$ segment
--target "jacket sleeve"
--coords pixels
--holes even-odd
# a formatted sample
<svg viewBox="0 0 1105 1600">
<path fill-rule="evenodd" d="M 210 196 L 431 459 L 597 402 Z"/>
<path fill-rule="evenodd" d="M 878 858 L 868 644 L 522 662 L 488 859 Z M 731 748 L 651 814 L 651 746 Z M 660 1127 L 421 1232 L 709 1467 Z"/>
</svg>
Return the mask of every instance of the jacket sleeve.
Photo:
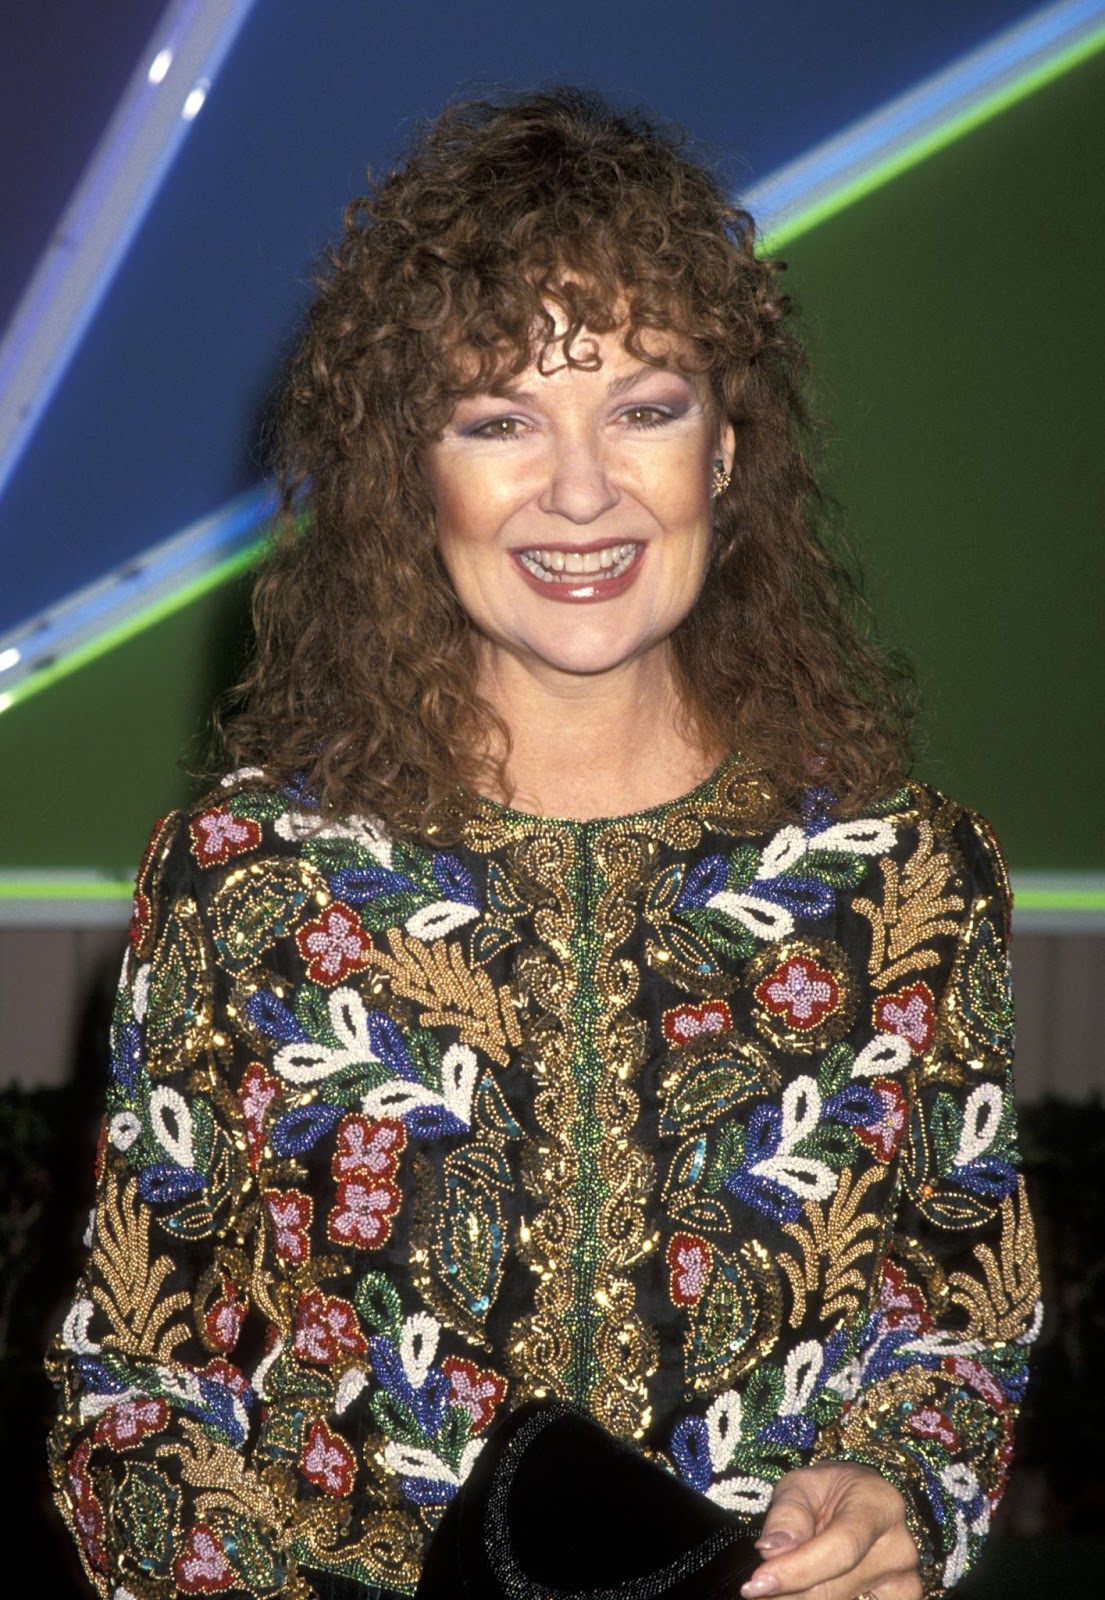
<svg viewBox="0 0 1105 1600">
<path fill-rule="evenodd" d="M 1040 1307 L 1034 1232 L 1018 1167 L 1012 1080 L 1013 1021 L 1007 957 L 1010 899 L 1001 853 L 984 821 L 962 812 L 951 831 L 952 855 L 963 867 L 926 914 L 947 919 L 949 905 L 961 904 L 948 978 L 937 997 L 921 981 L 882 1000 L 902 1017 L 912 1003 L 917 1029 L 931 1029 L 931 1041 L 917 1060 L 909 1125 L 903 1148 L 898 1204 L 882 1266 L 880 1299 L 867 1323 L 842 1418 L 819 1442 L 817 1457 L 868 1463 L 902 1492 L 929 1595 L 955 1584 L 978 1553 L 1001 1495 L 1012 1450 L 1013 1421 L 1026 1384 L 1028 1349 L 1039 1325 Z"/>
<path fill-rule="evenodd" d="M 262 1244 L 258 1205 L 236 1101 L 226 1075 L 228 1047 L 212 942 L 194 892 L 187 820 L 176 816 L 158 825 L 142 868 L 112 1030 L 111 1075 L 87 1267 L 50 1359 L 61 1402 L 49 1449 L 58 1505 L 78 1544 L 89 1577 L 100 1594 L 309 1595 L 289 1554 L 286 1480 L 255 1461 L 259 1406 L 248 1374 L 264 1364 L 266 1319 L 257 1298 L 263 1281 L 254 1259 Z"/>
</svg>

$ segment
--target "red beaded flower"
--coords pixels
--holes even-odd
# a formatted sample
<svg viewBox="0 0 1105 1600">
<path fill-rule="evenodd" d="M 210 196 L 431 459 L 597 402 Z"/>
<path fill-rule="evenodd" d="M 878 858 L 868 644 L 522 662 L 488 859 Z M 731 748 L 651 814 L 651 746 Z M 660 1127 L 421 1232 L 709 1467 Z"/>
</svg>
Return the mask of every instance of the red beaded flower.
<svg viewBox="0 0 1105 1600">
<path fill-rule="evenodd" d="M 235 1582 L 235 1572 L 227 1558 L 225 1546 L 221 1538 L 207 1525 L 200 1523 L 191 1528 L 186 1537 L 180 1554 L 174 1564 L 174 1572 L 179 1589 L 186 1593 L 215 1593 L 231 1587 Z"/>
<path fill-rule="evenodd" d="M 250 819 L 234 817 L 224 805 L 201 813 L 189 823 L 193 852 L 201 866 L 208 866 L 224 863 L 234 856 L 255 847 L 261 840 L 262 834 L 259 825 Z"/>
<path fill-rule="evenodd" d="M 893 1158 L 903 1135 L 907 1118 L 907 1108 L 905 1096 L 899 1084 L 892 1079 L 880 1078 L 874 1080 L 871 1087 L 879 1097 L 882 1109 L 878 1121 L 866 1126 L 857 1126 L 853 1130 L 857 1138 L 871 1148 L 880 1161 L 887 1163 Z"/>
<path fill-rule="evenodd" d="M 700 1299 L 706 1288 L 712 1262 L 712 1252 L 708 1243 L 702 1239 L 688 1234 L 676 1234 L 670 1241 L 666 1256 L 670 1271 L 670 1291 L 672 1299 L 677 1305 L 693 1305 Z"/>
<path fill-rule="evenodd" d="M 328 1237 L 335 1243 L 363 1248 L 375 1248 L 386 1242 L 391 1233 L 391 1219 L 399 1208 L 400 1192 L 387 1180 L 354 1177 L 339 1183 L 335 1204 L 330 1212 L 327 1227 Z"/>
<path fill-rule="evenodd" d="M 354 910 L 338 900 L 327 906 L 318 919 L 308 923 L 297 932 L 296 939 L 301 954 L 308 963 L 308 975 L 311 980 L 326 986 L 331 986 L 343 980 L 350 972 L 362 969 L 366 964 L 373 942 L 363 929 Z"/>
<path fill-rule="evenodd" d="M 308 1195 L 294 1188 L 286 1190 L 267 1190 L 263 1197 L 272 1228 L 273 1244 L 276 1254 L 283 1259 L 298 1264 L 307 1260 L 311 1251 L 307 1232 L 312 1218 L 312 1201 Z"/>
<path fill-rule="evenodd" d="M 472 1419 L 472 1429 L 474 1433 L 480 1432 L 487 1426 L 506 1393 L 506 1382 L 494 1372 L 477 1368 L 475 1364 L 462 1358 L 448 1357 L 441 1364 L 450 1381 L 450 1403 L 467 1411 Z"/>
<path fill-rule="evenodd" d="M 136 1443 L 149 1434 L 162 1430 L 168 1422 L 170 1408 L 163 1400 L 147 1398 L 121 1401 L 102 1414 L 97 1421 L 93 1441 L 98 1444 L 107 1444 L 114 1448 L 123 1448 Z"/>
<path fill-rule="evenodd" d="M 882 1032 L 905 1038 L 915 1053 L 922 1053 L 931 1041 L 935 1022 L 935 1002 L 931 991 L 925 983 L 919 982 L 894 995 L 885 996 L 876 1003 L 874 1010 L 876 1027 Z"/>
<path fill-rule="evenodd" d="M 728 1005 L 722 1000 L 704 1002 L 700 1005 L 684 1005 L 665 1012 L 663 1020 L 663 1031 L 668 1040 L 675 1046 L 687 1044 L 697 1037 L 724 1032 L 732 1028 L 732 1019 Z"/>
<path fill-rule="evenodd" d="M 256 1172 L 264 1146 L 264 1125 L 269 1106 L 283 1091 L 279 1080 L 267 1072 L 261 1063 L 253 1061 L 246 1069 L 237 1095 L 248 1142 L 250 1169 Z"/>
<path fill-rule="evenodd" d="M 754 991 L 756 997 L 769 1011 L 784 1018 L 789 1026 L 800 1031 L 812 1029 L 828 1014 L 836 1009 L 840 1001 L 839 985 L 831 971 L 818 966 L 809 956 L 797 955 L 792 957 L 761 981 Z"/>
<path fill-rule="evenodd" d="M 359 1114 L 350 1114 L 343 1118 L 338 1128 L 335 1149 L 332 1159 L 332 1174 L 338 1181 L 358 1173 L 380 1178 L 391 1178 L 395 1172 L 399 1156 L 407 1142 L 406 1129 L 402 1122 L 389 1118 L 373 1121 Z"/>
<path fill-rule="evenodd" d="M 91 1453 L 91 1442 L 86 1438 L 74 1450 L 67 1463 L 66 1476 L 72 1499 L 74 1525 L 88 1564 L 93 1571 L 106 1572 L 108 1565 L 106 1550 L 103 1543 L 104 1515 L 101 1503 L 93 1490 L 87 1464 Z"/>
<path fill-rule="evenodd" d="M 332 1431 L 322 1419 L 318 1419 L 309 1428 L 301 1454 L 301 1465 L 304 1476 L 327 1494 L 338 1496 L 348 1495 L 351 1491 L 356 1469 L 356 1459 L 347 1443 Z"/>
<path fill-rule="evenodd" d="M 293 1351 L 300 1359 L 320 1365 L 329 1365 L 341 1354 L 362 1354 L 368 1349 L 353 1306 L 343 1298 L 324 1296 L 320 1290 L 316 1289 L 302 1296 L 298 1302 Z"/>
<path fill-rule="evenodd" d="M 229 1352 L 236 1344 L 241 1327 L 246 1315 L 247 1306 L 237 1298 L 234 1286 L 229 1279 L 224 1277 L 222 1285 L 223 1293 L 211 1306 L 204 1319 L 204 1327 L 208 1342 L 211 1347 L 224 1353 Z"/>
</svg>

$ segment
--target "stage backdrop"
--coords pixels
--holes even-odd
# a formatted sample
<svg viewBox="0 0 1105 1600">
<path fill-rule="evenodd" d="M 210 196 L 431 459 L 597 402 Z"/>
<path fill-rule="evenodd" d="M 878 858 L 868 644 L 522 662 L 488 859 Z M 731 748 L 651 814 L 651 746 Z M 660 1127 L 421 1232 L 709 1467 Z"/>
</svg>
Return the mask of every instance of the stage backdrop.
<svg viewBox="0 0 1105 1600">
<path fill-rule="evenodd" d="M 386 163 L 419 115 L 434 111 L 462 82 L 524 84 L 555 77 L 596 85 L 685 121 L 712 144 L 738 192 L 1029 10 L 1016 4 L 854 5 L 698 6 L 675 26 L 668 5 L 562 5 L 535 16 L 481 3 L 461 8 L 267 0 L 250 14 L 96 319 L 0 501 L 0 541 L 6 566 L 0 630 L 161 540 L 257 483 L 256 431 L 309 283 L 311 257 L 339 224 L 341 203 L 361 185 L 364 162 Z M 1101 52 L 788 243 L 783 251 L 811 344 L 831 482 L 887 638 L 914 656 L 928 702 L 917 772 L 991 816 L 1018 871 L 1105 869 L 1100 807 L 1102 410 L 1105 345 L 1099 287 L 1105 228 L 1099 173 L 1105 140 L 1105 56 Z M 0 714 L 0 870 L 132 871 L 153 818 L 192 794 L 210 700 L 242 664 L 247 582 L 236 577 Z"/>
</svg>

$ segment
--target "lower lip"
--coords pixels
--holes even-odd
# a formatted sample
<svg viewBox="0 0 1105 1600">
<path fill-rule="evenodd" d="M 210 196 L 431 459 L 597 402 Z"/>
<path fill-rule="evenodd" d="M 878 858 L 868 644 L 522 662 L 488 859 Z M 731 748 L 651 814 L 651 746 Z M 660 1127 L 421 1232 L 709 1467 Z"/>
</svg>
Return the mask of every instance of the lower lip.
<svg viewBox="0 0 1105 1600">
<path fill-rule="evenodd" d="M 642 563 L 645 545 L 638 545 L 636 552 L 625 571 L 615 578 L 602 578 L 592 574 L 580 574 L 577 581 L 564 582 L 561 578 L 553 583 L 536 578 L 518 557 L 513 558 L 516 569 L 526 584 L 542 598 L 570 604 L 591 604 L 613 599 L 624 593 L 636 579 Z"/>
</svg>

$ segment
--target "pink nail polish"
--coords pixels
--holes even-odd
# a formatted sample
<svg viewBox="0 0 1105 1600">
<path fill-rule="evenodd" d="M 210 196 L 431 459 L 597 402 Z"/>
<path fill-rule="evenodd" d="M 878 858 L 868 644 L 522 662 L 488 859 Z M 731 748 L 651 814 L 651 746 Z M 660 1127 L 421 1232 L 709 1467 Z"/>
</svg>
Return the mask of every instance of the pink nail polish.
<svg viewBox="0 0 1105 1600">
<path fill-rule="evenodd" d="M 792 1546 L 794 1542 L 794 1537 L 789 1531 L 780 1529 L 768 1532 L 755 1542 L 755 1547 L 766 1554 L 773 1554 Z"/>
<path fill-rule="evenodd" d="M 779 1579 L 772 1573 L 761 1573 L 756 1574 L 741 1587 L 741 1594 L 747 1600 L 759 1600 L 760 1596 L 771 1595 L 777 1593 L 780 1587 Z"/>
</svg>

